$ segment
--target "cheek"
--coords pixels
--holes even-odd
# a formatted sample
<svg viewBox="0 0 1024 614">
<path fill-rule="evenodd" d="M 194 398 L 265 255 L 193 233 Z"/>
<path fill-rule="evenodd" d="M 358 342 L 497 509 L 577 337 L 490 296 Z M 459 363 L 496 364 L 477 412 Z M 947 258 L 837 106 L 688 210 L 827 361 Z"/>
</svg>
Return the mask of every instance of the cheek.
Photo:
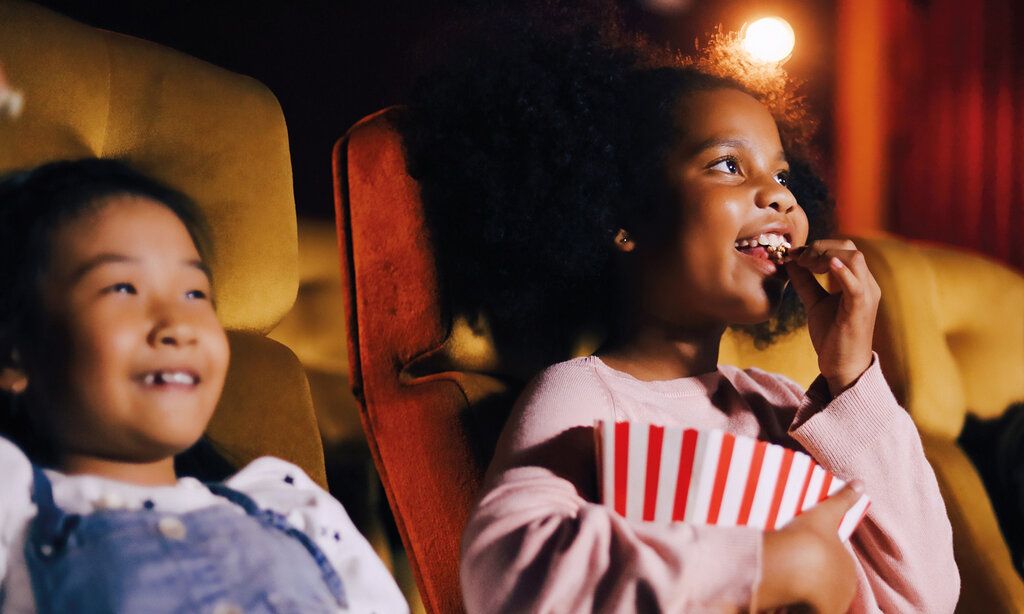
<svg viewBox="0 0 1024 614">
<path fill-rule="evenodd" d="M 204 343 L 207 349 L 209 375 L 217 379 L 222 386 L 228 367 L 230 359 L 230 348 L 226 333 L 214 316 L 210 321 L 206 322 L 203 328 L 205 338 Z"/>
<path fill-rule="evenodd" d="M 117 317 L 98 317 L 84 323 L 73 334 L 74 342 L 73 349 L 82 361 L 89 362 L 94 361 L 102 363 L 102 367 L 106 368 L 119 364 L 125 364 L 130 360 L 138 345 L 146 343 L 146 332 L 144 326 L 136 325 L 130 315 L 121 314 Z"/>
<path fill-rule="evenodd" d="M 68 356 L 68 370 L 75 387 L 87 395 L 118 385 L 132 375 L 132 359 L 140 343 L 145 343 L 145 334 L 131 326 L 131 322 L 123 320 L 117 322 L 90 322 L 91 326 L 82 327 L 72 332 Z"/>
<path fill-rule="evenodd" d="M 809 222 L 805 213 L 802 209 L 798 209 L 798 213 L 794 214 L 794 238 L 793 245 L 802 245 L 806 244 L 809 233 Z"/>
</svg>

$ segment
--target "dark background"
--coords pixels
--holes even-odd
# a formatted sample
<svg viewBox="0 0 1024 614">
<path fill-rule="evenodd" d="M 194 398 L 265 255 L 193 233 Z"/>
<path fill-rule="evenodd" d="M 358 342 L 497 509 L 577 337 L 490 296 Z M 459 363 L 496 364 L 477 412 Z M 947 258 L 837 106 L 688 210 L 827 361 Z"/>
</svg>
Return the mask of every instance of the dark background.
<svg viewBox="0 0 1024 614">
<path fill-rule="evenodd" d="M 430 35 L 460 11 L 488 6 L 482 2 L 427 0 L 379 0 L 372 2 L 313 0 L 263 0 L 252 2 L 181 0 L 152 0 L 147 2 L 42 0 L 40 4 L 87 24 L 153 41 L 263 82 L 274 92 L 282 106 L 289 131 L 298 215 L 325 220 L 333 216 L 330 168 L 331 145 L 358 119 L 383 107 L 401 102 L 420 65 L 421 55 L 430 55 Z M 786 68 L 805 84 L 804 92 L 821 120 L 820 145 L 827 163 L 832 142 L 832 109 L 835 18 L 834 0 L 777 0 L 675 0 L 676 10 L 656 10 L 635 0 L 619 0 L 630 26 L 687 53 L 694 49 L 694 41 L 721 27 L 737 31 L 744 23 L 769 14 L 786 18 L 797 32 L 797 46 Z"/>
</svg>

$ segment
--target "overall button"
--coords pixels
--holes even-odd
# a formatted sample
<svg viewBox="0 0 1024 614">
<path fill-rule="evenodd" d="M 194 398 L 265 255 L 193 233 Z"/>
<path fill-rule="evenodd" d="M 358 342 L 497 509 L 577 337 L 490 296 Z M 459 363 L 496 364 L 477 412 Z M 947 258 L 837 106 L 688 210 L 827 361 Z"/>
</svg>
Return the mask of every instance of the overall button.
<svg viewBox="0 0 1024 614">
<path fill-rule="evenodd" d="M 159 519 L 157 527 L 162 535 L 169 539 L 176 540 L 183 540 L 187 534 L 187 530 L 184 524 L 179 518 L 172 516 L 169 516 Z"/>
<path fill-rule="evenodd" d="M 99 498 L 95 503 L 95 508 L 102 510 L 117 510 L 124 509 L 126 505 L 125 499 L 116 493 L 106 493 Z"/>
</svg>

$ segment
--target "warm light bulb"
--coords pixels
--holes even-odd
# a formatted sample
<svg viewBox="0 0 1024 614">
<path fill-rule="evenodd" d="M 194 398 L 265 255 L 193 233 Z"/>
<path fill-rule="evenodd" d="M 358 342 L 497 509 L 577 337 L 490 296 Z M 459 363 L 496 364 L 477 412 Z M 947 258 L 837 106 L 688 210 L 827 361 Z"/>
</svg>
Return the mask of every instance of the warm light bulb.
<svg viewBox="0 0 1024 614">
<path fill-rule="evenodd" d="M 745 26 L 742 42 L 743 49 L 756 61 L 768 63 L 775 63 L 784 61 L 789 58 L 793 50 L 795 42 L 795 34 L 789 23 L 779 17 L 765 17 Z"/>
</svg>

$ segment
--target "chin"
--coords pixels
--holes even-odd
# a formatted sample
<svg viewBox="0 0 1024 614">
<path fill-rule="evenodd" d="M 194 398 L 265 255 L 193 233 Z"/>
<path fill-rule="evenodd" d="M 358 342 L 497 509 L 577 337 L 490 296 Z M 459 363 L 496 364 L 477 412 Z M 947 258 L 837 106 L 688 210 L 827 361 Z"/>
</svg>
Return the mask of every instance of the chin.
<svg viewBox="0 0 1024 614">
<path fill-rule="evenodd" d="M 145 462 L 153 462 L 175 456 L 189 449 L 201 438 L 203 432 L 197 432 L 193 429 L 179 429 L 167 428 L 159 433 L 140 433 L 134 446 L 136 456 L 146 456 Z"/>
<path fill-rule="evenodd" d="M 730 324 L 746 326 L 759 324 L 767 321 L 774 317 L 778 312 L 781 304 L 782 293 L 780 292 L 775 296 L 769 296 L 763 293 L 758 299 L 745 301 L 741 308 L 735 311 L 729 319 Z"/>
</svg>

